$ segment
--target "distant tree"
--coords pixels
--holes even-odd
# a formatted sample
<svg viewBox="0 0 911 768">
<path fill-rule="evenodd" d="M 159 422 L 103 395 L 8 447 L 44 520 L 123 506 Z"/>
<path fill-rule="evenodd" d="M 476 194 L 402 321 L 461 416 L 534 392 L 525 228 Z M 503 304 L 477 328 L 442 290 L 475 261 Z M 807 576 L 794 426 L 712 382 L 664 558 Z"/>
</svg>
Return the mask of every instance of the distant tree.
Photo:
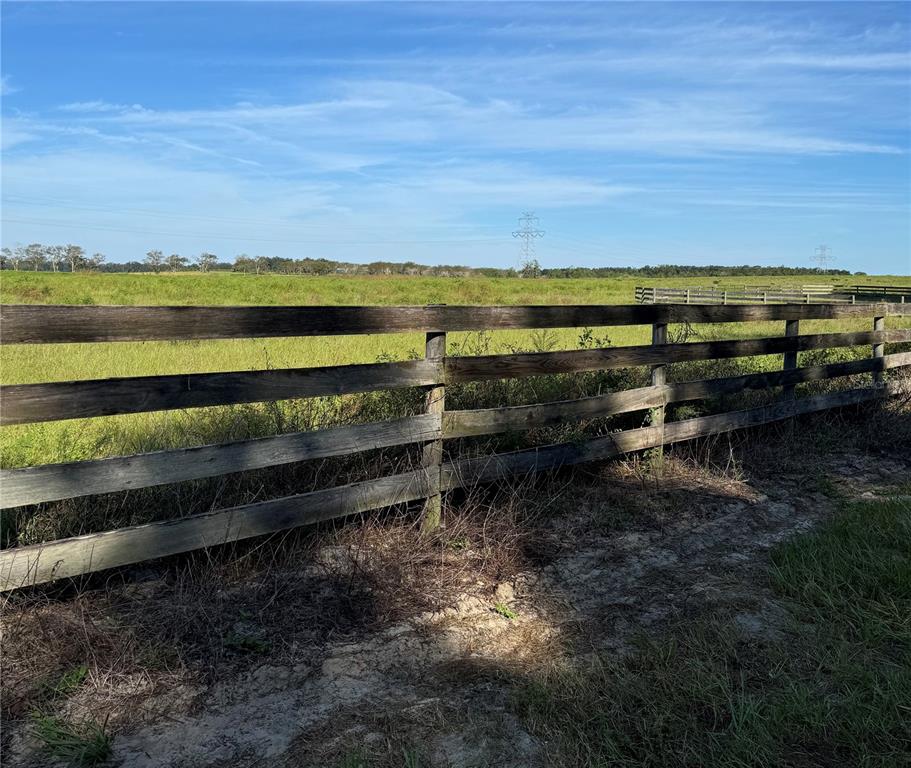
<svg viewBox="0 0 911 768">
<path fill-rule="evenodd" d="M 164 264 L 164 257 L 162 251 L 158 250 L 149 250 L 145 256 L 144 263 L 156 273 L 156 274 L 160 272 L 163 264 Z"/>
<path fill-rule="evenodd" d="M 178 254 L 174 253 L 167 258 L 167 264 L 171 271 L 175 272 L 186 267 L 188 263 L 188 259 Z"/>
<path fill-rule="evenodd" d="M 246 274 L 248 270 L 252 270 L 254 267 L 254 260 L 249 257 L 245 252 L 236 256 L 232 270 Z"/>
<path fill-rule="evenodd" d="M 79 267 L 84 263 L 85 255 L 84 249 L 80 246 L 71 244 L 67 244 L 64 248 L 64 256 L 70 267 L 70 272 L 76 272 Z"/>
<path fill-rule="evenodd" d="M 268 271 L 269 261 L 267 257 L 261 255 L 256 257 L 254 262 L 256 275 L 264 271 Z"/>
<path fill-rule="evenodd" d="M 203 273 L 208 272 L 217 262 L 217 255 L 207 252 L 202 252 L 199 256 L 195 257 L 195 261 L 199 268 Z"/>
<path fill-rule="evenodd" d="M 34 271 L 38 271 L 46 264 L 45 253 L 45 247 L 39 243 L 32 243 L 27 246 L 25 250 L 25 256 L 27 263 L 31 265 Z"/>
<path fill-rule="evenodd" d="M 11 263 L 12 259 L 12 250 L 8 247 L 3 247 L 0 251 L 0 270 L 7 269 Z"/>
<path fill-rule="evenodd" d="M 87 261 L 88 265 L 90 269 L 97 271 L 101 269 L 103 265 L 106 260 L 106 256 L 99 252 L 95 252 Z"/>
<path fill-rule="evenodd" d="M 66 250 L 65 246 L 59 245 L 55 245 L 46 247 L 45 251 L 47 258 L 50 263 L 53 272 L 58 272 L 60 263 L 64 261 L 66 256 Z"/>
<path fill-rule="evenodd" d="M 126 262 L 107 262 L 103 263 L 98 270 L 107 273 L 141 273 L 147 271 L 148 268 L 144 261 L 140 261 L 134 260 Z"/>
<path fill-rule="evenodd" d="M 334 270 L 336 263 L 323 258 L 316 259 L 306 258 L 299 262 L 299 267 L 298 271 L 304 274 L 308 274 L 323 275 L 328 274 Z"/>
<path fill-rule="evenodd" d="M 26 261 L 26 246 L 17 245 L 11 252 L 10 259 L 13 265 L 13 270 L 18 271 L 22 263 Z"/>
</svg>

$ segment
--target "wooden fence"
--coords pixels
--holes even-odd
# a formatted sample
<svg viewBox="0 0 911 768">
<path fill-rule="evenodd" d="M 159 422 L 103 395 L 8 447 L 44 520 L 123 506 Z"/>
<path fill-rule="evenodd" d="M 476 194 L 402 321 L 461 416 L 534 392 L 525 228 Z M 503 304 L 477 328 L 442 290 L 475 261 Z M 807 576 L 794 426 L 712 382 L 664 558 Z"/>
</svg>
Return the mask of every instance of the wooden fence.
<svg viewBox="0 0 911 768">
<path fill-rule="evenodd" d="M 695 286 L 678 288 L 662 287 L 635 287 L 635 302 L 642 304 L 714 304 L 729 305 L 733 304 L 828 303 L 855 304 L 859 303 L 900 302 L 911 302 L 911 287 L 879 286 L 850 286 L 836 287 L 829 285 L 804 285 L 795 287 L 781 286 L 745 286 L 741 288 L 724 288 Z"/>
<path fill-rule="evenodd" d="M 0 394 L 0 425 L 353 393 L 417 386 L 427 389 L 426 412 L 409 418 L 183 449 L 0 471 L 0 509 L 179 482 L 411 443 L 424 445 L 422 468 L 404 473 L 185 517 L 0 551 L 0 589 L 6 590 L 202 548 L 423 499 L 427 527 L 438 523 L 441 494 L 450 489 L 495 481 L 506 476 L 601 459 L 822 410 L 883 398 L 891 392 L 883 372 L 911 365 L 911 351 L 885 355 L 885 343 L 911 342 L 911 329 L 885 329 L 885 318 L 911 315 L 911 304 L 745 306 L 677 305 L 469 307 L 168 307 L 0 306 L 2 344 L 78 343 L 425 332 L 426 356 L 420 360 L 311 368 L 136 377 L 5 386 Z M 446 384 L 461 382 L 630 367 L 651 366 L 651 385 L 575 400 L 479 410 L 445 410 Z M 652 325 L 652 345 L 466 357 L 446 356 L 446 333 L 454 331 Z M 590 439 L 477 458 L 444 460 L 443 441 L 455 438 L 499 433 L 651 409 L 650 425 Z M 783 354 L 782 371 L 667 384 L 664 367 L 673 362 Z M 782 387 L 782 398 L 764 407 L 664 423 L 665 405 L 728 393 Z M 668 344 L 667 324 L 752 322 L 784 321 L 784 336 Z M 871 345 L 870 358 L 797 368 L 797 354 L 805 350 Z M 872 372 L 873 386 L 795 398 L 796 384 Z M 799 335 L 800 320 L 872 318 L 869 331 Z"/>
<path fill-rule="evenodd" d="M 856 296 L 858 300 L 881 302 L 888 302 L 911 303 L 911 286 L 891 286 L 869 285 L 852 285 L 843 290 L 847 293 Z"/>
</svg>

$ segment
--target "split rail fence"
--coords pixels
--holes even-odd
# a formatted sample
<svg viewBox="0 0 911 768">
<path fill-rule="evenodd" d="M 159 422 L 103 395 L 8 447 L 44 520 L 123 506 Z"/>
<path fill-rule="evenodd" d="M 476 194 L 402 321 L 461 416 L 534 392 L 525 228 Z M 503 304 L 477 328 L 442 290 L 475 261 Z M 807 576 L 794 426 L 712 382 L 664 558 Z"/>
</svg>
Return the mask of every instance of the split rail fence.
<svg viewBox="0 0 911 768">
<path fill-rule="evenodd" d="M 884 302 L 888 302 L 911 303 L 911 286 L 852 285 L 848 287 L 845 292 L 856 296 L 858 300 Z"/>
<path fill-rule="evenodd" d="M 509 476 L 607 458 L 828 409 L 885 398 L 892 392 L 884 372 L 911 365 L 911 352 L 885 353 L 885 343 L 911 342 L 911 329 L 885 329 L 885 318 L 911 315 L 911 303 L 855 305 L 672 305 L 344 307 L 134 307 L 8 305 L 0 307 L 2 344 L 43 344 L 313 336 L 425 332 L 426 356 L 418 360 L 324 367 L 134 377 L 5 386 L 0 393 L 0 425 L 420 387 L 427 390 L 425 413 L 395 420 L 175 450 L 0 471 L 0 509 L 167 484 L 393 446 L 423 444 L 423 466 L 415 471 L 179 518 L 0 551 L 0 591 L 42 583 L 406 503 L 424 501 L 424 524 L 432 528 L 439 520 L 442 493 L 455 488 L 494 482 Z M 446 385 L 461 382 L 633 367 L 651 366 L 651 385 L 574 400 L 478 410 L 445 410 Z M 465 357 L 446 356 L 446 333 L 457 331 L 652 325 L 652 345 Z M 444 440 L 514 431 L 643 410 L 653 413 L 649 425 L 575 442 L 480 457 L 444 460 Z M 674 362 L 783 354 L 783 370 L 677 383 L 666 382 L 666 366 Z M 781 396 L 768 406 L 664 423 L 665 405 L 751 389 L 781 388 Z M 668 344 L 668 324 L 739 323 L 783 320 L 783 336 Z M 870 345 L 871 356 L 846 362 L 797 367 L 797 354 L 807 350 Z M 795 398 L 796 384 L 871 372 L 873 385 Z M 873 321 L 868 331 L 799 335 L 800 320 L 866 318 Z"/>
<path fill-rule="evenodd" d="M 842 303 L 846 304 L 892 302 L 904 303 L 911 302 L 911 286 L 859 286 L 803 285 L 794 287 L 784 286 L 744 286 L 740 288 L 724 288 L 695 286 L 683 287 L 639 286 L 635 288 L 635 301 L 641 304 L 757 304 L 799 303 L 803 304 L 820 303 Z"/>
</svg>

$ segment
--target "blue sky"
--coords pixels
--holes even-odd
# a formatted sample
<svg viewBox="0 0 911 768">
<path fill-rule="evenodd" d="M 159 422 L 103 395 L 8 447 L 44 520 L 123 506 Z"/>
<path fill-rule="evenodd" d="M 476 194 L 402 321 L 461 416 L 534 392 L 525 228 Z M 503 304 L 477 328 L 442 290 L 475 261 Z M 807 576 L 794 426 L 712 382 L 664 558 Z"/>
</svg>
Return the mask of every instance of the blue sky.
<svg viewBox="0 0 911 768">
<path fill-rule="evenodd" d="M 516 220 L 523 210 L 535 210 L 546 233 L 536 245 L 542 265 L 635 266 L 646 263 L 807 264 L 817 244 L 827 243 L 843 269 L 911 274 L 911 3 L 758 4 L 385 3 L 3 3 L 2 7 L 3 244 L 72 241 L 118 262 L 138 258 L 151 247 L 188 254 L 210 249 L 226 260 L 238 253 L 511 266 L 517 264 Z"/>
</svg>

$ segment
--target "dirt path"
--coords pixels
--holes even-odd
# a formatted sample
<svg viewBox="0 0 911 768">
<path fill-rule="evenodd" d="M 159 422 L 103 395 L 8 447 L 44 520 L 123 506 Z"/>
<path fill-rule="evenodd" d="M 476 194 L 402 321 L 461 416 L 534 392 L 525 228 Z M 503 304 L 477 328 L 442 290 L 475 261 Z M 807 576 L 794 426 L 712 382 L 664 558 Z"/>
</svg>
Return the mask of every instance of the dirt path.
<svg viewBox="0 0 911 768">
<path fill-rule="evenodd" d="M 116 735 L 114 757 L 133 768 L 193 766 L 333 766 L 360 749 L 366 755 L 399 756 L 415 749 L 424 767 L 543 766 L 544 750 L 510 711 L 510 682 L 560 653 L 584 654 L 599 649 L 622 653 L 632 637 L 687 618 L 708 615 L 731 620 L 748 637 L 776 635 L 780 612 L 765 582 L 766 552 L 781 540 L 810 528 L 834 511 L 836 495 L 861 496 L 911 477 L 911 458 L 849 455 L 833 458 L 823 481 L 796 474 L 747 482 L 724 480 L 708 483 L 705 476 L 673 480 L 659 491 L 637 483 L 585 482 L 561 499 L 561 511 L 547 523 L 542 541 L 547 555 L 499 585 L 471 584 L 439 611 L 419 614 L 357 638 L 328 643 L 291 664 L 268 659 L 239 676 L 210 686 L 181 684 L 150 696 L 149 709 L 168 710 L 169 716 Z M 33 740 L 20 733 L 11 743 L 9 766 L 41 765 Z"/>
</svg>

